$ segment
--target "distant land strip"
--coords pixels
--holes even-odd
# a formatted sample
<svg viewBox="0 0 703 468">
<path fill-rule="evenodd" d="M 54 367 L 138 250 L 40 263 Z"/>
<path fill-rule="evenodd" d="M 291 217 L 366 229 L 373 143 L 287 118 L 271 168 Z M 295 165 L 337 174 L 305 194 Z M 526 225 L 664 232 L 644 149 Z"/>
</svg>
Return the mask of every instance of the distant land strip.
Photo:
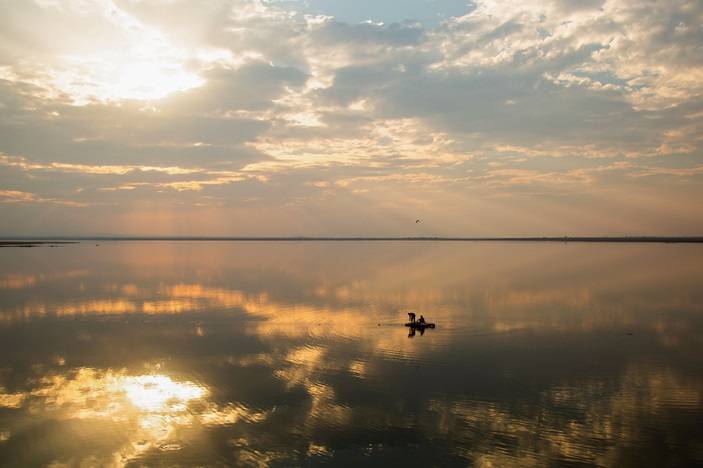
<svg viewBox="0 0 703 468">
<path fill-rule="evenodd" d="M 299 241 L 303 242 L 328 241 L 436 241 L 459 242 L 562 242 L 597 243 L 703 243 L 703 236 L 587 236 L 537 237 L 438 237 L 434 236 L 406 237 L 325 237 L 303 236 L 262 236 L 216 237 L 192 236 L 181 237 L 167 236 L 95 236 L 77 237 L 60 236 L 56 237 L 0 237 L 0 246 L 26 247 L 44 244 L 57 244 L 74 243 L 84 241 L 231 241 L 235 242 L 244 241 L 265 241 L 282 242 Z"/>
<path fill-rule="evenodd" d="M 33 240 L 0 240 L 0 248 L 5 247 L 35 247 L 41 245 L 50 244 L 51 246 L 55 246 L 65 244 L 72 244 L 79 243 L 79 241 L 55 241 Z"/>
</svg>

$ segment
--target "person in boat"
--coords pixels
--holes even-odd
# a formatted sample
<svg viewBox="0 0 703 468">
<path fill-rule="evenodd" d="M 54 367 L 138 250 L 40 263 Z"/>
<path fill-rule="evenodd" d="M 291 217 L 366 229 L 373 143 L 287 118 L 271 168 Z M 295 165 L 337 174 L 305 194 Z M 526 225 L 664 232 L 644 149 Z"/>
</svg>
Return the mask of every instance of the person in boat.
<svg viewBox="0 0 703 468">
<path fill-rule="evenodd" d="M 409 320 L 412 324 L 413 323 L 416 321 L 416 314 L 412 312 L 410 312 L 409 314 L 408 312 Z"/>
<path fill-rule="evenodd" d="M 425 324 L 426 322 L 424 316 L 421 315 L 418 321 L 418 323 Z"/>
</svg>

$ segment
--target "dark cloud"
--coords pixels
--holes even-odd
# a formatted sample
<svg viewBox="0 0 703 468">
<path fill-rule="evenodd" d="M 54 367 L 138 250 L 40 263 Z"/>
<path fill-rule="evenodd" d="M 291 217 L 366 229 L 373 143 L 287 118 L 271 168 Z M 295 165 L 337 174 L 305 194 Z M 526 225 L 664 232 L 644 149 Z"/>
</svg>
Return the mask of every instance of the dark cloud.
<svg viewBox="0 0 703 468">
<path fill-rule="evenodd" d="M 297 90 L 305 83 L 308 77 L 306 73 L 294 67 L 278 66 L 260 62 L 252 62 L 235 69 L 228 69 L 220 68 L 207 71 L 203 76 L 207 81 L 207 86 L 195 89 L 170 98 L 164 104 L 165 110 L 188 114 L 207 112 L 223 112 L 235 110 L 259 110 L 272 108 L 272 100 L 281 97 L 287 86 Z"/>
</svg>

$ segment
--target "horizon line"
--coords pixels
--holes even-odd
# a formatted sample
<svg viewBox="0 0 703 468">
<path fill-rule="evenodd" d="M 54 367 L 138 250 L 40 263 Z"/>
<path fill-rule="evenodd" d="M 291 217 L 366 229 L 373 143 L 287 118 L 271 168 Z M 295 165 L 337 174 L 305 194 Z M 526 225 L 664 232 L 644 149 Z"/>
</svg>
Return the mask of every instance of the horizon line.
<svg viewBox="0 0 703 468">
<path fill-rule="evenodd" d="M 33 241 L 40 242 L 63 241 L 453 241 L 476 242 L 598 242 L 683 243 L 703 243 L 703 236 L 648 236 L 644 235 L 628 236 L 511 236 L 501 237 L 479 236 L 475 237 L 461 236 L 73 236 L 63 235 L 61 236 L 0 236 L 0 241 Z"/>
</svg>

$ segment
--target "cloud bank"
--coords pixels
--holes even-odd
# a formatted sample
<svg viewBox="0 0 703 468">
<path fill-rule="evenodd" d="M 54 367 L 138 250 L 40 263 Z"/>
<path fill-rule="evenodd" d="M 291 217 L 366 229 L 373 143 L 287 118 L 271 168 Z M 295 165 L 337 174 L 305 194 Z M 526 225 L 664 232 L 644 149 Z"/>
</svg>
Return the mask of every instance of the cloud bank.
<svg viewBox="0 0 703 468">
<path fill-rule="evenodd" d="M 417 0 L 404 11 L 393 3 L 364 4 L 352 10 L 346 2 L 328 2 L 136 0 L 62 1 L 4 2 L 0 20 L 0 235 L 85 234 L 191 235 L 549 235 L 700 234 L 703 229 L 703 153 L 703 5 L 696 1 L 542 0 L 521 4 L 499 0 L 427 3 Z"/>
</svg>

